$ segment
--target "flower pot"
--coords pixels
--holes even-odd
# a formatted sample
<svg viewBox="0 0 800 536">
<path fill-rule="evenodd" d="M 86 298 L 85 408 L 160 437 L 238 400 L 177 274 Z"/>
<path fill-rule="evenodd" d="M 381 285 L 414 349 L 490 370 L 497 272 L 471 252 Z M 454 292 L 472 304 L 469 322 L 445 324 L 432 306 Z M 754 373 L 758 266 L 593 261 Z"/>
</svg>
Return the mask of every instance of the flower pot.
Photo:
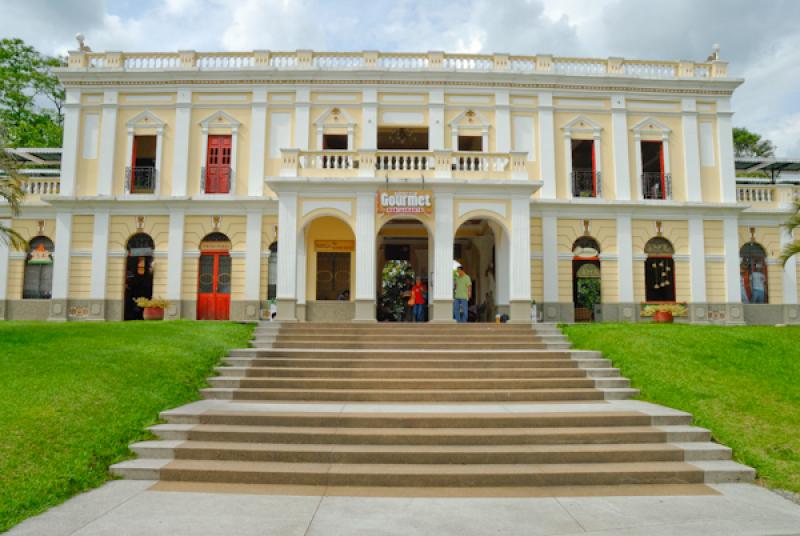
<svg viewBox="0 0 800 536">
<path fill-rule="evenodd" d="M 164 309 L 159 307 L 145 307 L 143 310 L 143 320 L 163 320 L 164 316 Z"/>
<path fill-rule="evenodd" d="M 656 311 L 653 315 L 653 322 L 660 323 L 673 323 L 673 316 L 672 312 L 668 311 Z"/>
</svg>

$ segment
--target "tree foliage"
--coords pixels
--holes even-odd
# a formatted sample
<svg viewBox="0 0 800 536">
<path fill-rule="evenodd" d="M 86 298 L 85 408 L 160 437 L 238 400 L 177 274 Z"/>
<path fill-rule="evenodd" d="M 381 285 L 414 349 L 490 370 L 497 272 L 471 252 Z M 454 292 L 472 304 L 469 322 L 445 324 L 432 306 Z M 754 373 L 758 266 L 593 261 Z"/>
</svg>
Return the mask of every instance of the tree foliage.
<svg viewBox="0 0 800 536">
<path fill-rule="evenodd" d="M 733 127 L 734 149 L 735 157 L 767 157 L 774 156 L 775 146 L 770 140 L 764 139 L 759 134 L 752 132 L 745 128 Z"/>
<path fill-rule="evenodd" d="M 9 147 L 60 147 L 62 142 L 62 127 L 63 119 L 62 110 L 65 98 L 65 92 L 59 81 L 52 73 L 52 68 L 64 65 L 63 59 L 48 57 L 43 55 L 20 39 L 0 39 L 0 120 L 5 130 L 3 143 Z"/>
<path fill-rule="evenodd" d="M 4 143 L 5 135 L 5 127 L 0 122 L 0 201 L 6 201 L 13 215 L 17 215 L 24 195 L 21 185 L 21 178 L 19 174 L 17 161 L 13 158 L 12 154 L 6 150 Z M 0 242 L 4 242 L 9 244 L 16 249 L 24 249 L 27 244 L 23 237 L 16 231 L 0 222 Z"/>
<path fill-rule="evenodd" d="M 800 229 L 800 200 L 795 201 L 795 212 L 784 225 L 787 230 L 790 234 L 794 235 L 795 230 Z M 800 238 L 795 238 L 792 242 L 786 245 L 782 252 L 781 258 L 784 265 L 792 257 L 800 252 Z"/>
</svg>

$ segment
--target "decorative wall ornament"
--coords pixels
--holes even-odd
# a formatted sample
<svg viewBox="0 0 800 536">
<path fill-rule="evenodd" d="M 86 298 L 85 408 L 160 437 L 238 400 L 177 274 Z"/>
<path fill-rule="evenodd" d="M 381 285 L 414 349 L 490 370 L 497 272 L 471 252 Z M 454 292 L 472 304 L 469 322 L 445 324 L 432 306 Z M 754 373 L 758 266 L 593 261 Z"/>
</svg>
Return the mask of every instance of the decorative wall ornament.
<svg viewBox="0 0 800 536">
<path fill-rule="evenodd" d="M 219 231 L 221 220 L 221 216 L 212 216 L 212 227 L 214 231 Z"/>
<path fill-rule="evenodd" d="M 658 220 L 655 222 L 656 230 L 656 235 L 659 237 L 663 236 L 662 235 L 662 221 Z"/>
<path fill-rule="evenodd" d="M 43 236 L 44 234 L 44 229 L 45 221 L 43 220 L 38 220 L 37 223 L 38 228 L 37 231 L 37 236 Z"/>
<path fill-rule="evenodd" d="M 142 231 L 144 229 L 145 217 L 143 216 L 137 216 L 136 221 L 136 227 L 138 231 Z"/>
</svg>

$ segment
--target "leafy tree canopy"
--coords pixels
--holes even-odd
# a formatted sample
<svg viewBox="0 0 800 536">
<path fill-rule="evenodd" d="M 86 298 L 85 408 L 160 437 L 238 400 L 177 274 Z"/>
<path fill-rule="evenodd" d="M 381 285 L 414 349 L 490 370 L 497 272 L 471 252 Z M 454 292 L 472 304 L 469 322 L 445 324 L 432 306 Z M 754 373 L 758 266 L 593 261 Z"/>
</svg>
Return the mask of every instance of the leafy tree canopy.
<svg viewBox="0 0 800 536">
<path fill-rule="evenodd" d="M 9 147 L 60 147 L 62 142 L 62 110 L 65 97 L 64 89 L 52 72 L 52 68 L 64 65 L 64 60 L 43 55 L 20 39 L 0 39 L 0 121 L 4 126 L 4 144 Z M 43 107 L 40 103 L 48 103 L 51 107 Z"/>
<path fill-rule="evenodd" d="M 733 127 L 734 149 L 735 157 L 767 157 L 774 156 L 775 146 L 770 140 L 764 139 L 759 134 L 752 132 L 745 128 Z"/>
</svg>

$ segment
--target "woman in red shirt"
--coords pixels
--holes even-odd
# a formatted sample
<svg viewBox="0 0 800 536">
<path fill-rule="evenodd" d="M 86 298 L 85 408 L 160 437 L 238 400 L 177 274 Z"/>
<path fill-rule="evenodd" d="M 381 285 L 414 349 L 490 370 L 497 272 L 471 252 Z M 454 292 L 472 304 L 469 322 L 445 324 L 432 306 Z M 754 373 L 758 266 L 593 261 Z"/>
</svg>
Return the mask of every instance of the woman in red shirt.
<svg viewBox="0 0 800 536">
<path fill-rule="evenodd" d="M 411 290 L 412 291 L 413 305 L 413 317 L 415 322 L 425 322 L 425 307 L 426 289 L 420 276 L 416 276 L 415 283 Z"/>
</svg>

